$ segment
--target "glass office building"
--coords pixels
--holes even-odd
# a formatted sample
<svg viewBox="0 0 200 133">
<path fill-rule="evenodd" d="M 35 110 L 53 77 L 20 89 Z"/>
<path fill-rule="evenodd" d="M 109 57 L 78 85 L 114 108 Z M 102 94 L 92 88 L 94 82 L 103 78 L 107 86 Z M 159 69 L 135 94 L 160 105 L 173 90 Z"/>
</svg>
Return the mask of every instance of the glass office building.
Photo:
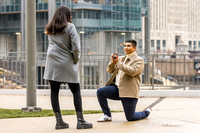
<svg viewBox="0 0 200 133">
<path fill-rule="evenodd" d="M 143 52 L 142 39 L 142 33 L 141 31 L 142 27 L 141 8 L 146 6 L 146 0 L 36 0 L 36 8 L 37 12 L 36 16 L 37 30 L 37 52 L 46 52 L 48 45 L 48 41 L 47 37 L 43 32 L 45 26 L 48 22 L 48 17 L 52 15 L 52 14 L 47 13 L 53 9 L 48 9 L 49 3 L 54 3 L 55 9 L 61 5 L 67 5 L 71 9 L 72 13 L 72 21 L 75 25 L 79 34 L 81 41 L 81 50 L 82 54 L 86 55 L 91 54 L 110 54 L 114 52 L 118 52 L 123 55 L 123 49 L 122 45 L 125 40 L 130 39 L 136 39 L 138 42 L 138 52 L 141 53 Z M 24 39 L 23 41 L 25 23 L 24 22 L 25 0 L 1 0 L 0 3 L 0 53 L 1 55 L 12 52 L 24 52 L 25 48 Z"/>
<path fill-rule="evenodd" d="M 37 46 L 37 53 L 46 53 L 48 46 L 48 37 L 43 33 L 45 27 L 49 20 L 52 16 L 56 8 L 61 5 L 67 5 L 71 9 L 72 13 L 72 21 L 75 25 L 79 34 L 81 42 L 81 49 L 82 59 L 80 63 L 80 81 L 81 85 L 90 88 L 94 88 L 93 85 L 104 84 L 109 76 L 106 72 L 105 67 L 107 63 L 108 59 L 113 52 L 118 52 L 120 55 L 124 53 L 123 50 L 123 44 L 125 40 L 129 39 L 133 39 L 137 40 L 138 44 L 138 53 L 143 53 L 144 49 L 142 43 L 142 22 L 141 9 L 146 7 L 146 0 L 36 0 L 36 24 L 37 32 L 36 36 Z M 19 57 L 24 56 L 25 48 L 26 47 L 25 40 L 25 4 L 26 0 L 1 0 L 0 3 L 0 58 L 8 56 L 12 56 Z M 44 61 L 43 64 L 37 66 L 38 70 L 36 74 L 41 75 L 37 77 L 38 85 L 43 85 L 45 84 L 42 78 L 42 74 L 44 70 Z M 90 62 L 90 59 L 96 59 L 96 62 Z M 43 56 L 45 60 L 45 56 Z"/>
</svg>

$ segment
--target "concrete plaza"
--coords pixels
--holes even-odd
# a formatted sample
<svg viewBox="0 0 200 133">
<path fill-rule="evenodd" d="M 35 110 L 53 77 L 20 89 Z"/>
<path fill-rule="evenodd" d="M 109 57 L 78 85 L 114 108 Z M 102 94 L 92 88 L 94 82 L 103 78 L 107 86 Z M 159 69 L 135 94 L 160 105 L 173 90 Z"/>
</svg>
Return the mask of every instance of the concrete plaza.
<svg viewBox="0 0 200 133">
<path fill-rule="evenodd" d="M 104 114 L 94 114 L 84 115 L 85 119 L 89 122 L 93 122 L 93 128 L 85 130 L 76 130 L 76 115 L 63 116 L 63 119 L 70 124 L 69 129 L 57 130 L 54 129 L 55 124 L 55 120 L 54 116 L 48 117 L 22 118 L 0 119 L 0 133 L 27 133 L 25 132 L 33 133 L 60 133 L 69 132 L 74 133 L 78 132 L 83 133 L 120 133 L 199 133 L 200 129 L 200 98 L 191 98 L 181 97 L 177 98 L 173 97 L 166 97 L 152 108 L 153 110 L 148 118 L 143 120 L 131 122 L 127 122 L 123 112 L 117 113 L 112 113 L 113 121 L 104 123 L 97 123 L 96 120 Z M 4 90 L 0 90 L 0 108 L 11 109 L 20 109 L 26 106 L 26 97 L 24 94 L 25 90 L 21 90 L 23 94 L 16 91 L 10 90 L 6 90 L 7 94 Z M 85 110 L 100 110 L 100 109 L 95 93 L 86 96 L 84 90 L 82 90 L 82 94 L 83 108 Z M 49 93 L 43 94 L 38 91 L 37 100 L 37 106 L 43 109 L 51 109 Z M 70 93 L 64 90 L 61 94 L 60 101 L 61 109 L 74 109 L 72 95 L 61 95 L 64 93 Z M 137 112 L 144 109 L 159 99 L 159 97 L 141 97 L 138 102 L 137 107 Z M 120 101 L 113 101 L 109 100 L 109 103 L 111 110 L 116 110 L 123 111 L 123 109 Z"/>
</svg>

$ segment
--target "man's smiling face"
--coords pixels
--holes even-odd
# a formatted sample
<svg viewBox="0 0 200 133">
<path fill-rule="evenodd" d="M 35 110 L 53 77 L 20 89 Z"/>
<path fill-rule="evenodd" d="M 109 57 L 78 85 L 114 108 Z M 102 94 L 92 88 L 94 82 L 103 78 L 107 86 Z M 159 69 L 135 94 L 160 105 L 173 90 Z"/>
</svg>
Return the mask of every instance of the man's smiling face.
<svg viewBox="0 0 200 133">
<path fill-rule="evenodd" d="M 124 44 L 124 51 L 126 54 L 130 54 L 134 52 L 136 49 L 136 47 L 132 47 L 134 46 L 129 42 L 128 42 Z"/>
</svg>

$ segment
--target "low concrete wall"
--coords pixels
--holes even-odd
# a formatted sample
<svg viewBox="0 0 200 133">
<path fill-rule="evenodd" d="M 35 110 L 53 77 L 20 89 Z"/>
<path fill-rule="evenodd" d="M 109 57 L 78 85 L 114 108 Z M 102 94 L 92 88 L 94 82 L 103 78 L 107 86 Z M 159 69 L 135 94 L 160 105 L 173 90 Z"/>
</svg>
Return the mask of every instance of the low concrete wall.
<svg viewBox="0 0 200 133">
<path fill-rule="evenodd" d="M 141 90 L 140 93 L 140 97 L 191 97 L 200 98 L 200 90 Z M 26 90 L 24 89 L 0 89 L 0 95 L 26 95 Z M 96 91 L 98 90 L 81 90 L 82 97 L 83 96 L 96 96 Z M 37 95 L 50 95 L 50 90 L 41 90 L 37 89 Z M 60 95 L 65 96 L 72 96 L 72 94 L 70 90 L 61 90 L 60 93 Z"/>
</svg>

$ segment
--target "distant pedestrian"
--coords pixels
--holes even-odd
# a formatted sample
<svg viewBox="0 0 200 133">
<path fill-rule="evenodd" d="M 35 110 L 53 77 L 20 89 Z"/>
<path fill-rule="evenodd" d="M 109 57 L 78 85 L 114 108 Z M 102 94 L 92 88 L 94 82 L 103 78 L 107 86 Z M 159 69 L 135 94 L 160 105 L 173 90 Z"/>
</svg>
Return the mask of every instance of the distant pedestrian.
<svg viewBox="0 0 200 133">
<path fill-rule="evenodd" d="M 97 94 L 98 100 L 104 114 L 104 116 L 103 116 L 96 121 L 101 122 L 112 121 L 111 113 L 109 108 L 108 105 L 107 99 L 116 100 L 121 100 L 125 114 L 127 121 L 133 121 L 143 119 L 149 116 L 151 109 L 148 109 L 144 111 L 140 112 L 135 112 L 137 102 L 139 97 L 140 85 L 141 80 L 140 78 L 140 74 L 142 73 L 144 66 L 144 59 L 137 55 L 136 50 L 137 42 L 134 40 L 127 40 L 124 45 L 124 48 L 125 56 L 120 56 L 119 58 L 117 53 L 116 53 L 111 56 L 111 60 L 107 67 L 107 71 L 111 73 L 112 73 L 112 75 L 106 86 L 99 89 L 98 88 Z"/>
<path fill-rule="evenodd" d="M 71 13 L 68 7 L 64 6 L 60 6 L 56 11 L 52 19 L 47 25 L 44 32 L 48 35 L 49 40 L 49 44 L 47 52 L 46 67 L 45 65 L 44 79 L 48 80 L 50 82 L 51 92 L 51 102 L 54 113 L 56 117 L 57 122 L 55 128 L 58 129 L 68 128 L 69 126 L 68 124 L 63 121 L 60 109 L 58 97 L 61 84 L 63 83 L 67 83 L 68 84 L 70 89 L 73 94 L 75 110 L 76 110 L 77 120 L 77 129 L 81 129 L 92 128 L 92 124 L 85 121 L 83 117 L 82 104 L 82 102 L 80 90 L 80 86 L 78 78 L 78 63 L 80 55 L 80 42 L 78 34 L 75 27 L 71 22 Z"/>
</svg>

